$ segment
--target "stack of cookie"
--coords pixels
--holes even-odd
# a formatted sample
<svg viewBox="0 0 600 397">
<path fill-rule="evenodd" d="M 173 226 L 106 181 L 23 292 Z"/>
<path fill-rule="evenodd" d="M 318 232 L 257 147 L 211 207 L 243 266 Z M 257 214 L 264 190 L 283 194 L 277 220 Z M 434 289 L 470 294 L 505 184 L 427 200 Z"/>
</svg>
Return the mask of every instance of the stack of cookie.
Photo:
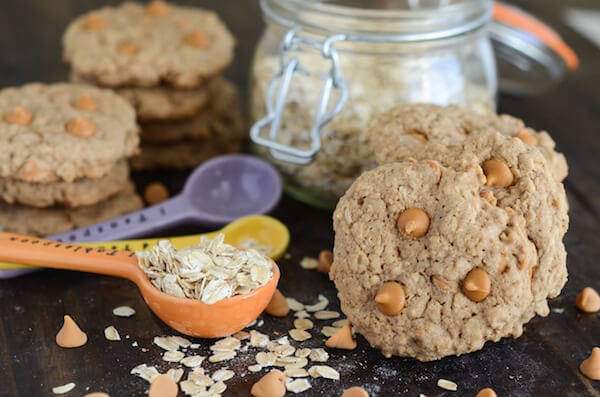
<svg viewBox="0 0 600 397">
<path fill-rule="evenodd" d="M 139 136 L 133 106 L 111 91 L 77 84 L 46 84 L 33 83 L 17 88 L 7 88 L 0 91 L 0 188 L 0 228 L 6 231 L 39 236 L 51 235 L 98 222 L 139 209 L 143 205 L 130 180 L 127 158 L 138 152 Z"/>
<path fill-rule="evenodd" d="M 239 151 L 244 136 L 242 119 L 239 110 L 238 95 L 234 86 L 219 74 L 233 59 L 234 38 L 215 13 L 198 8 L 171 5 L 161 1 L 154 1 L 146 5 L 130 2 L 93 11 L 79 17 L 70 24 L 63 37 L 64 59 L 72 66 L 72 80 L 113 88 L 135 107 L 141 130 L 141 153 L 131 161 L 136 169 L 150 169 L 159 167 L 178 168 L 191 168 L 213 156 L 224 153 Z"/>
</svg>

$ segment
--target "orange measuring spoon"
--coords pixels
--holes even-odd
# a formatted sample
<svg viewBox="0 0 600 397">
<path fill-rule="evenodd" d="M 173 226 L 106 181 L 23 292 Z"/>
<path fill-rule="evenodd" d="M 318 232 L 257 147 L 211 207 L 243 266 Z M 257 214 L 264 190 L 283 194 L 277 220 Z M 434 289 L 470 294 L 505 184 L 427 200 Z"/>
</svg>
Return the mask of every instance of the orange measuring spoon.
<svg viewBox="0 0 600 397">
<path fill-rule="evenodd" d="M 7 261 L 22 264 L 58 269 L 82 271 L 125 278 L 134 282 L 138 287 L 145 301 L 155 315 L 172 328 L 186 335 L 205 338 L 215 338 L 229 335 L 244 328 L 258 317 L 267 306 L 275 290 L 280 274 L 276 263 L 272 261 L 273 277 L 267 284 L 248 293 L 227 298 L 212 304 L 206 304 L 198 300 L 177 297 L 166 294 L 154 287 L 138 264 L 137 259 L 134 252 L 85 247 L 80 245 L 56 242 L 23 235 L 1 232 L 0 237 L 0 261 Z"/>
</svg>

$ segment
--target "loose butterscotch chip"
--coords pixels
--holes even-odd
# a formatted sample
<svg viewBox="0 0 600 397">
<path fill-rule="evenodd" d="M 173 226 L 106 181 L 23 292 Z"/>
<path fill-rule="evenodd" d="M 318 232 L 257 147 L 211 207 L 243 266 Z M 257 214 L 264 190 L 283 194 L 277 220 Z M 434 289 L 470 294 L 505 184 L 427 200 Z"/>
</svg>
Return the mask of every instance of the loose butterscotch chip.
<svg viewBox="0 0 600 397">
<path fill-rule="evenodd" d="M 288 314 L 290 309 L 285 297 L 283 295 L 278 289 L 276 289 L 268 305 L 265 310 L 266 313 L 272 316 L 279 317 L 284 317 Z"/>
<path fill-rule="evenodd" d="M 148 393 L 148 397 L 176 397 L 178 393 L 178 388 L 177 384 L 170 376 L 165 374 L 161 374 L 154 378 L 152 382 Z"/>
<path fill-rule="evenodd" d="M 388 316 L 394 316 L 400 313 L 403 309 L 405 305 L 405 292 L 403 287 L 399 282 L 389 281 L 380 286 L 375 297 L 375 301 L 378 308 L 382 313 Z"/>
<path fill-rule="evenodd" d="M 537 146 L 539 142 L 536 136 L 524 129 L 523 129 L 518 132 L 516 136 L 522 141 L 528 145 Z"/>
<path fill-rule="evenodd" d="M 489 159 L 482 164 L 482 168 L 484 173 L 486 177 L 486 186 L 507 187 L 513 184 L 514 178 L 513 174 L 508 166 L 505 161 L 496 159 Z"/>
<path fill-rule="evenodd" d="M 273 370 L 265 375 L 256 383 L 252 386 L 251 391 L 252 396 L 257 397 L 283 397 L 286 393 L 286 388 L 285 384 L 286 380 L 286 377 L 284 373 L 278 370 Z"/>
<path fill-rule="evenodd" d="M 339 349 L 352 350 L 356 348 L 357 346 L 356 340 L 353 337 L 352 332 L 352 328 L 351 324 L 347 324 L 341 328 L 326 341 L 325 345 L 330 348 L 335 348 Z"/>
<path fill-rule="evenodd" d="M 11 112 L 4 115 L 4 121 L 10 124 L 23 125 L 21 126 L 30 125 L 33 117 L 31 112 L 22 106 L 15 107 Z"/>
<path fill-rule="evenodd" d="M 117 50 L 120 54 L 127 55 L 133 55 L 137 54 L 140 50 L 140 48 L 137 44 L 129 42 L 125 42 L 127 43 L 122 43 L 118 45 Z"/>
<path fill-rule="evenodd" d="M 324 250 L 320 252 L 316 269 L 318 271 L 326 274 L 330 272 L 331 266 L 333 262 L 333 252 L 329 250 Z"/>
<path fill-rule="evenodd" d="M 106 20 L 106 19 L 94 14 L 90 14 L 85 18 L 84 23 L 84 29 L 90 31 L 95 31 L 104 29 L 108 24 Z"/>
<path fill-rule="evenodd" d="M 84 138 L 90 137 L 96 134 L 96 127 L 95 123 L 91 120 L 84 117 L 77 117 L 70 120 L 66 123 L 65 128 L 69 133 L 77 137 Z"/>
<path fill-rule="evenodd" d="M 144 193 L 144 198 L 147 203 L 151 205 L 157 204 L 166 200 L 169 198 L 169 193 L 165 185 L 159 182 L 153 182 L 146 186 Z"/>
<path fill-rule="evenodd" d="M 363 388 L 358 386 L 354 386 L 345 390 L 343 394 L 342 393 L 342 397 L 369 397 L 369 395 L 367 391 Z"/>
<path fill-rule="evenodd" d="M 493 389 L 489 388 L 484 388 L 477 393 L 476 397 L 497 397 L 497 395 Z"/>
<path fill-rule="evenodd" d="M 398 217 L 397 224 L 397 229 L 406 235 L 413 237 L 422 237 L 427 233 L 430 223 L 430 218 L 426 212 L 417 208 L 409 208 L 401 212 Z"/>
<path fill-rule="evenodd" d="M 590 313 L 594 313 L 600 311 L 600 296 L 595 289 L 590 287 L 586 287 L 581 291 L 577 297 L 576 302 L 577 308 L 585 312 Z"/>
<path fill-rule="evenodd" d="M 69 315 L 65 315 L 63 325 L 59 331 L 56 336 L 56 342 L 60 347 L 67 348 L 71 348 L 83 346 L 87 341 L 87 336 L 79 327 Z"/>
<path fill-rule="evenodd" d="M 484 300 L 489 294 L 491 290 L 491 281 L 489 275 L 485 270 L 478 268 L 473 268 L 467 275 L 463 281 L 462 289 L 464 294 L 473 302 L 479 302 Z"/>
<path fill-rule="evenodd" d="M 600 348 L 595 346 L 592 350 L 591 355 L 581 363 L 579 368 L 582 374 L 588 378 L 592 380 L 600 380 Z"/>
<path fill-rule="evenodd" d="M 170 8 L 166 2 L 158 0 L 153 0 L 155 1 L 150 2 L 146 8 L 145 12 L 150 15 L 157 16 L 164 15 L 170 12 Z"/>
<path fill-rule="evenodd" d="M 207 37 L 205 33 L 201 30 L 195 30 L 184 37 L 184 42 L 189 45 L 193 47 L 200 48 L 207 48 L 210 46 L 210 42 Z"/>
<path fill-rule="evenodd" d="M 92 112 L 97 110 L 97 103 L 92 99 L 91 95 L 87 94 L 82 94 L 81 96 L 72 103 L 73 107 L 80 110 Z"/>
</svg>

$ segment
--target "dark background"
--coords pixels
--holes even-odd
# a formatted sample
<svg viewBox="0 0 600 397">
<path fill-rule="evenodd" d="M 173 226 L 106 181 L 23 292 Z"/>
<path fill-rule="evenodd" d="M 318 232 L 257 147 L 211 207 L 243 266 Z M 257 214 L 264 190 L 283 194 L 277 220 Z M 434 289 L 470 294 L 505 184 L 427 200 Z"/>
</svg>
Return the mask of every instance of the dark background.
<svg viewBox="0 0 600 397">
<path fill-rule="evenodd" d="M 532 128 L 549 130 L 569 162 L 570 172 L 566 184 L 570 205 L 571 225 L 565 240 L 568 252 L 569 281 L 560 297 L 552 301 L 553 312 L 545 319 L 536 318 L 530 322 L 521 338 L 487 345 L 482 351 L 429 363 L 400 358 L 385 359 L 360 338 L 358 350 L 350 352 L 332 352 L 329 364 L 341 372 L 342 381 L 312 380 L 313 388 L 304 395 L 338 396 L 348 385 L 364 385 L 372 395 L 474 396 L 479 389 L 491 385 L 500 396 L 600 396 L 600 385 L 583 377 L 576 369 L 594 345 L 600 345 L 600 323 L 597 314 L 581 314 L 574 306 L 575 296 L 585 285 L 600 288 L 600 51 L 561 21 L 562 6 L 599 8 L 598 0 L 523 0 L 513 2 L 549 22 L 581 57 L 581 67 L 548 93 L 534 97 L 500 96 L 499 110 L 524 119 Z M 27 277 L 0 282 L 0 396 L 49 396 L 53 387 L 73 381 L 78 387 L 66 396 L 83 396 L 85 388 L 109 392 L 113 396 L 143 396 L 147 388 L 146 382 L 129 374 L 130 369 L 139 363 L 160 364 L 159 349 L 151 345 L 153 336 L 174 334 L 147 310 L 133 284 L 119 279 L 58 271 L 43 271 Z M 2 0 L 0 4 L 0 86 L 18 85 L 30 81 L 57 81 L 66 79 L 68 69 L 61 62 L 61 35 L 69 20 L 81 13 L 115 1 L 67 0 Z M 329 212 L 313 209 L 285 197 L 274 214 L 289 226 L 292 237 L 289 260 L 281 260 L 282 277 L 280 288 L 285 294 L 306 302 L 315 302 L 318 294 L 323 293 L 337 306 L 333 285 L 321 274 L 301 269 L 297 264 L 304 255 L 316 256 L 321 249 L 330 248 L 333 238 Z M 255 44 L 263 28 L 256 1 L 207 1 L 188 2 L 217 10 L 238 38 L 237 58 L 227 73 L 238 85 L 245 97 L 248 71 Z M 61 324 L 63 313 L 71 313 L 90 337 L 84 348 L 65 350 L 55 346 L 54 337 Z M 248 390 L 260 375 L 247 373 L 243 364 L 234 360 L 227 364 L 239 374 L 227 383 L 227 395 L 249 395 Z M 180 188 L 184 177 L 181 173 L 164 174 L 136 174 L 140 188 L 149 180 L 161 179 L 174 191 Z M 262 332 L 285 332 L 291 327 L 292 319 L 274 319 L 266 317 Z M 111 312 L 114 307 L 125 304 L 134 307 L 138 313 L 131 319 L 115 318 Z M 102 330 L 112 323 L 120 331 L 123 342 L 107 342 Z M 440 377 L 458 382 L 459 391 L 453 394 L 435 386 Z M 323 338 L 316 336 L 307 345 L 321 346 Z M 140 343 L 136 349 L 130 345 L 133 341 Z M 200 349 L 205 355 L 208 342 Z M 150 348 L 145 354 L 139 347 Z"/>
</svg>

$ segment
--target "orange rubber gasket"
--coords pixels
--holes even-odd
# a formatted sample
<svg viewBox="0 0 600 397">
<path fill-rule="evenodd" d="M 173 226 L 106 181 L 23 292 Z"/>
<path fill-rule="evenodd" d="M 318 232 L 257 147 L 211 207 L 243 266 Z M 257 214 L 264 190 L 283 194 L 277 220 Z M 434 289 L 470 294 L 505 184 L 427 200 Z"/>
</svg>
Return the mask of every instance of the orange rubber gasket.
<svg viewBox="0 0 600 397">
<path fill-rule="evenodd" d="M 579 66 L 579 59 L 577 55 L 562 39 L 557 33 L 544 23 L 532 16 L 516 8 L 501 2 L 495 2 L 493 13 L 494 20 L 501 22 L 528 32 L 536 36 L 545 44 L 559 55 L 566 64 L 569 70 L 576 70 Z"/>
</svg>

